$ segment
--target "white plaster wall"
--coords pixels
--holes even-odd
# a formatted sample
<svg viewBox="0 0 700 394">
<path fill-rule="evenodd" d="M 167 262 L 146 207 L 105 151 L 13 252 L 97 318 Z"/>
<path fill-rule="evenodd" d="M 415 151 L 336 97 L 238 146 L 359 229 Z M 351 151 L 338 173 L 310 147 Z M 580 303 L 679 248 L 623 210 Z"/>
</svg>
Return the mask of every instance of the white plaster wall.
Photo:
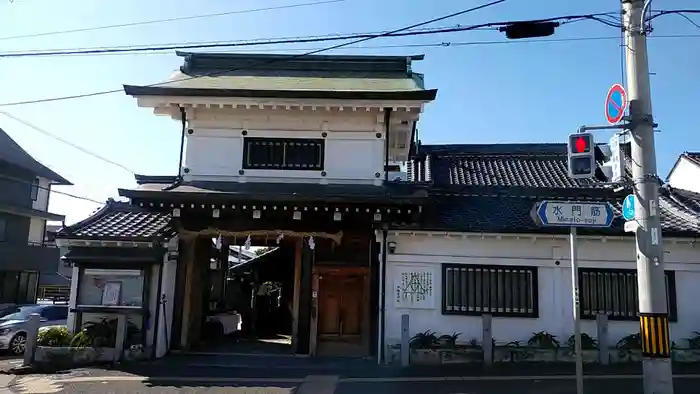
<svg viewBox="0 0 700 394">
<path fill-rule="evenodd" d="M 185 167 L 190 171 L 185 174 L 186 179 L 248 182 L 263 181 L 267 182 L 356 183 L 381 184 L 384 172 L 385 140 L 383 112 L 358 110 L 332 111 L 319 108 L 316 110 L 230 110 L 196 109 L 189 119 L 189 127 L 194 133 L 186 134 Z M 325 176 L 319 171 L 246 170 L 243 176 L 238 173 L 242 168 L 244 137 L 321 138 L 326 132 L 324 167 Z M 407 151 L 406 138 L 410 138 L 410 125 L 404 121 L 414 118 L 415 114 L 398 111 L 391 122 L 390 145 L 395 148 L 391 152 Z M 243 130 L 247 132 L 246 136 L 241 135 Z"/>
<path fill-rule="evenodd" d="M 29 229 L 28 242 L 36 244 L 42 244 L 44 239 L 46 220 L 44 219 L 34 217 L 30 219 L 30 225 Z"/>
<path fill-rule="evenodd" d="M 465 341 L 475 338 L 480 341 L 482 333 L 481 316 L 467 316 L 442 315 L 441 306 L 442 282 L 441 263 L 538 266 L 538 282 L 539 318 L 515 318 L 493 317 L 493 336 L 498 342 L 525 341 L 535 332 L 546 331 L 558 336 L 559 340 L 566 341 L 573 332 L 573 327 L 571 278 L 568 243 L 566 239 L 541 239 L 534 241 L 525 237 L 521 239 L 505 238 L 499 240 L 492 238 L 479 239 L 455 237 L 392 234 L 389 239 L 397 242 L 397 251 L 387 256 L 386 342 L 391 344 L 400 342 L 401 314 L 409 314 L 411 335 L 428 330 L 441 334 L 463 333 L 460 338 Z M 700 331 L 700 309 L 692 304 L 700 295 L 700 246 L 667 242 L 665 258 L 666 270 L 675 270 L 678 322 L 671 322 L 671 338 L 676 341 L 691 336 L 693 331 Z M 397 309 L 392 296 L 393 281 L 402 266 L 418 266 L 432 269 L 435 300 L 433 309 Z M 634 257 L 634 244 L 631 239 L 622 242 L 620 238 L 606 242 L 595 239 L 581 237 L 579 241 L 579 267 L 633 269 L 637 267 Z M 638 321 L 609 321 L 611 346 L 626 335 L 638 332 Z M 595 320 L 583 320 L 582 329 L 593 337 L 597 337 Z"/>
<path fill-rule="evenodd" d="M 33 201 L 32 208 L 37 210 L 44 211 L 48 211 L 48 207 L 51 182 L 47 179 L 39 177 L 39 187 L 37 195 L 37 200 Z"/>
<path fill-rule="evenodd" d="M 700 194 L 700 166 L 697 165 L 690 162 L 685 158 L 681 158 L 678 164 L 669 176 L 668 182 L 671 187 L 692 191 Z"/>
</svg>

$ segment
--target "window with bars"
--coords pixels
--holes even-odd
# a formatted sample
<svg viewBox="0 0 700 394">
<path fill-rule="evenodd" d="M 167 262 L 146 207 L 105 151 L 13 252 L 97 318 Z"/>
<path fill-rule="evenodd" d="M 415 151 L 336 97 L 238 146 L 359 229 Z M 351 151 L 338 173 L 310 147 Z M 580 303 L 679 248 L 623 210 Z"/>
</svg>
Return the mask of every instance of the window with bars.
<svg viewBox="0 0 700 394">
<path fill-rule="evenodd" d="M 611 320 L 638 320 L 638 287 L 636 270 L 580 268 L 579 273 L 579 286 L 581 318 L 594 319 L 597 314 L 606 314 Z M 675 275 L 673 271 L 665 271 L 665 279 L 669 319 L 674 322 L 677 318 L 675 286 Z"/>
<path fill-rule="evenodd" d="M 243 168 L 248 169 L 268 169 L 291 170 L 310 170 L 321 171 L 324 167 L 324 139 L 269 138 L 251 138 L 244 138 L 244 151 Z"/>
<path fill-rule="evenodd" d="M 471 265 L 459 264 L 443 264 L 442 283 L 443 314 L 477 315 L 490 314 L 497 316 L 532 317 L 538 317 L 537 278 L 537 267 L 501 266 Z"/>
</svg>

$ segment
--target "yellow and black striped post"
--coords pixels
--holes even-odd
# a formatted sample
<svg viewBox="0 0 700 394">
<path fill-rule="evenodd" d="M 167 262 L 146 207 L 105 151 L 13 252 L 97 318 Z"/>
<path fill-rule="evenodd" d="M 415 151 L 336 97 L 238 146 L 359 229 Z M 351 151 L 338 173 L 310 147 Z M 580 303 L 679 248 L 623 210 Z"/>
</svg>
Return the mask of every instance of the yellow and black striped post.
<svg viewBox="0 0 700 394">
<path fill-rule="evenodd" d="M 640 338 L 642 346 L 642 354 L 644 357 L 659 358 L 670 358 L 671 352 L 669 334 L 669 322 L 667 314 L 647 313 L 640 313 Z"/>
</svg>

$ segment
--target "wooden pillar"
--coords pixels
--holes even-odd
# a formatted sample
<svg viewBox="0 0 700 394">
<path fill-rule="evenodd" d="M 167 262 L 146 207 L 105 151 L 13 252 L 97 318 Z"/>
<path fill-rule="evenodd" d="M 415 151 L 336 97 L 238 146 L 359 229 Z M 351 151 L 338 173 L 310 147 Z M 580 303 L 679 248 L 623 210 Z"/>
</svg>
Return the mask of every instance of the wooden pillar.
<svg viewBox="0 0 700 394">
<path fill-rule="evenodd" d="M 311 323 L 312 303 L 312 281 L 314 258 L 314 251 L 307 245 L 305 240 L 302 240 L 301 249 L 301 261 L 299 287 L 298 326 L 297 334 L 298 337 L 297 354 L 309 354 L 310 348 Z"/>
<path fill-rule="evenodd" d="M 188 346 L 197 345 L 201 340 L 202 328 L 205 315 L 205 306 L 208 305 L 209 283 L 209 277 L 208 275 L 211 255 L 212 243 L 210 238 L 202 237 L 196 239 L 195 243 L 193 265 L 193 282 L 194 286 L 191 294 L 192 306 L 190 318 L 190 325 Z"/>
<path fill-rule="evenodd" d="M 292 311 L 292 349 L 295 354 L 297 352 L 299 341 L 298 335 L 299 323 L 298 319 L 299 315 L 299 301 L 300 289 L 301 267 L 301 255 L 303 240 L 298 240 L 295 245 L 294 272 L 294 289 Z"/>
<path fill-rule="evenodd" d="M 184 258 L 186 275 L 182 320 L 182 329 L 180 345 L 184 349 L 188 349 L 200 340 L 201 330 L 203 315 L 203 287 L 205 276 L 209 266 L 209 248 L 211 248 L 211 241 L 207 238 L 191 238 L 186 241 L 186 246 L 183 258 Z"/>
<path fill-rule="evenodd" d="M 310 316 L 311 320 L 310 326 L 309 353 L 311 356 L 315 356 L 317 352 L 318 328 L 318 318 L 319 310 L 318 312 L 319 304 L 318 297 L 320 282 L 318 273 L 313 273 L 312 278 L 311 312 Z"/>
<path fill-rule="evenodd" d="M 190 323 L 192 311 L 192 296 L 193 288 L 195 285 L 193 281 L 195 238 L 186 238 L 181 241 L 183 247 L 179 254 L 184 266 L 185 283 L 184 288 L 183 304 L 180 339 L 180 347 L 184 349 L 188 348 L 190 333 Z"/>
</svg>

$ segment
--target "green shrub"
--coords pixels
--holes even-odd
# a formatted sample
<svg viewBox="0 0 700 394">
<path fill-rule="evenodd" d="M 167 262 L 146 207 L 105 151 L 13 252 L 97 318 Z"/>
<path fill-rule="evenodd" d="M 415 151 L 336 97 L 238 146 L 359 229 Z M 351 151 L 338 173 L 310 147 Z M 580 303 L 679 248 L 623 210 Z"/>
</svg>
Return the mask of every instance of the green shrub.
<svg viewBox="0 0 700 394">
<path fill-rule="evenodd" d="M 66 327 L 62 327 L 59 326 L 55 327 L 50 327 L 46 329 L 42 330 L 38 333 L 37 342 L 38 346 L 48 346 L 53 347 L 68 346 L 72 340 L 72 336 Z"/>
</svg>

